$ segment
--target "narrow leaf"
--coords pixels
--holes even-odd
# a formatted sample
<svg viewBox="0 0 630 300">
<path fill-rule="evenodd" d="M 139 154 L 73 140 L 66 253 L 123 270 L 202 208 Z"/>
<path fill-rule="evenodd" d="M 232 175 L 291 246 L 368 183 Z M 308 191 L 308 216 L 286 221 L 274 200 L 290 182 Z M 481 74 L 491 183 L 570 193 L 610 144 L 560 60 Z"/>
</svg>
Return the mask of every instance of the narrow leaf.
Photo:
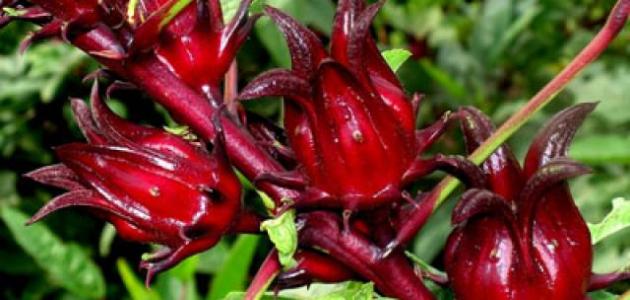
<svg viewBox="0 0 630 300">
<path fill-rule="evenodd" d="M 233 245 L 227 258 L 222 265 L 213 280 L 206 300 L 217 300 L 222 299 L 231 292 L 244 290 L 247 278 L 254 253 L 260 237 L 253 235 L 241 235 Z"/>
<path fill-rule="evenodd" d="M 147 289 L 142 281 L 138 278 L 129 265 L 123 258 L 117 260 L 117 266 L 118 272 L 122 279 L 122 281 L 126 288 L 132 300 L 159 300 L 160 298 L 158 294 L 153 290 Z"/>
<path fill-rule="evenodd" d="M 36 263 L 50 275 L 53 280 L 66 289 L 76 295 L 87 299 L 101 298 L 105 297 L 105 282 L 102 274 L 98 267 L 82 249 L 76 245 L 70 244 L 65 244 L 43 224 L 35 224 L 28 227 L 24 225 L 29 218 L 20 211 L 5 205 L 0 212 L 2 218 L 17 243 L 34 259 Z"/>
</svg>

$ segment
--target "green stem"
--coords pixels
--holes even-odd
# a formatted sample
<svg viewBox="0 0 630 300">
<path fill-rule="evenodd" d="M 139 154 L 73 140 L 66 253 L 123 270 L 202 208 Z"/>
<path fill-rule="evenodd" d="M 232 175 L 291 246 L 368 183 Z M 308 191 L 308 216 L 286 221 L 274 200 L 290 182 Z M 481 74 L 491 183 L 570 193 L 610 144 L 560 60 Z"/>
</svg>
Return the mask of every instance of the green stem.
<svg viewBox="0 0 630 300">
<path fill-rule="evenodd" d="M 596 59 L 603 52 L 619 33 L 623 27 L 630 13 L 630 0 L 619 0 L 611 12 L 605 25 L 589 44 L 578 54 L 568 66 L 532 98 L 528 102 L 525 106 L 504 123 L 500 128 L 481 145 L 468 157 L 475 164 L 480 165 L 539 111 L 552 101 L 558 93 L 562 91 L 572 79 L 576 77 L 584 68 Z M 435 208 L 439 207 L 457 187 L 459 182 L 452 177 L 447 177 L 436 187 L 436 191 L 440 191 L 439 196 L 435 204 Z"/>
<path fill-rule="evenodd" d="M 501 127 L 469 156 L 469 160 L 478 165 L 482 164 L 486 159 L 540 110 L 553 100 L 556 95 L 563 90 L 570 81 L 602 53 L 619 33 L 625 24 L 630 13 L 630 0 L 618 0 L 611 12 L 605 25 L 587 46 L 552 80 L 532 98 L 528 102 L 525 106 L 504 123 Z M 411 240 L 427 221 L 429 216 L 452 194 L 459 185 L 459 181 L 452 177 L 447 177 L 434 188 L 431 193 L 415 211 L 411 217 L 398 232 L 397 236 L 385 249 L 382 256 L 386 256 L 399 246 Z"/>
</svg>

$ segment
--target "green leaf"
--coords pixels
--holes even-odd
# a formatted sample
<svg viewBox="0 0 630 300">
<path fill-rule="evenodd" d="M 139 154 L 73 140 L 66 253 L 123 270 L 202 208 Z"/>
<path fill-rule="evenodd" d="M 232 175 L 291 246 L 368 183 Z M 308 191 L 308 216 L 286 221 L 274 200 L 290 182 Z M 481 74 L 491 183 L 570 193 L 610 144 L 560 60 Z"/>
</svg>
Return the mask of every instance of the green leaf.
<svg viewBox="0 0 630 300">
<path fill-rule="evenodd" d="M 8 16 L 13 17 L 19 17 L 25 14 L 26 12 L 26 10 L 22 10 L 9 7 L 3 7 L 2 9 L 4 13 Z"/>
<path fill-rule="evenodd" d="M 375 292 L 373 282 L 366 283 L 350 281 L 332 284 L 327 284 L 315 283 L 308 286 L 293 289 L 289 289 L 281 291 L 276 295 L 272 292 L 265 293 L 260 300 L 270 300 L 274 299 L 285 300 L 381 300 L 390 299 L 379 295 Z M 222 300 L 240 300 L 244 299 L 245 292 L 233 292 Z"/>
<path fill-rule="evenodd" d="M 105 257 L 109 255 L 111 248 L 111 246 L 116 236 L 116 231 L 114 226 L 108 223 L 103 227 L 99 241 L 99 254 L 101 257 Z"/>
<path fill-rule="evenodd" d="M 432 266 L 412 253 L 408 251 L 404 252 L 408 258 L 409 257 L 422 271 L 433 274 L 445 277 L 447 276 L 446 273 Z"/>
<path fill-rule="evenodd" d="M 250 267 L 260 237 L 255 235 L 240 235 L 232 247 L 227 258 L 223 263 L 213 280 L 206 300 L 217 300 L 223 298 L 231 292 L 244 290 Z"/>
<path fill-rule="evenodd" d="M 261 226 L 261 230 L 266 231 L 270 239 L 277 249 L 279 260 L 282 266 L 289 268 L 295 265 L 296 261 L 292 258 L 297 249 L 298 243 L 297 230 L 295 222 L 295 210 L 288 210 L 277 218 L 264 221 Z"/>
<path fill-rule="evenodd" d="M 117 260 L 117 266 L 118 272 L 121 277 L 124 284 L 132 300 L 159 300 L 160 298 L 158 294 L 153 290 L 146 288 L 144 284 L 136 275 L 129 265 L 124 259 L 121 258 Z"/>
<path fill-rule="evenodd" d="M 617 198 L 613 200 L 613 207 L 611 212 L 598 224 L 588 224 L 589 229 L 592 237 L 592 244 L 594 245 L 617 232 L 629 227 L 630 227 L 630 201 L 622 198 Z"/>
<path fill-rule="evenodd" d="M 198 255 L 200 260 L 196 270 L 198 273 L 209 274 L 215 274 L 220 271 L 221 264 L 226 260 L 229 254 L 229 246 L 227 242 L 222 240 L 209 250 Z"/>
<path fill-rule="evenodd" d="M 221 7 L 223 14 L 223 21 L 227 24 L 235 15 L 240 5 L 241 0 L 220 0 Z"/>
<path fill-rule="evenodd" d="M 395 72 L 411 57 L 412 53 L 405 49 L 394 49 L 390 50 L 382 51 L 382 55 L 387 63 L 391 69 Z"/>
<path fill-rule="evenodd" d="M 468 95 L 465 87 L 460 84 L 450 75 L 445 71 L 434 65 L 430 60 L 426 59 L 421 59 L 420 64 L 430 77 L 451 96 L 459 100 L 463 100 L 467 99 Z"/>
<path fill-rule="evenodd" d="M 571 157 L 579 161 L 591 164 L 601 165 L 610 163 L 625 164 L 630 164 L 630 137 L 617 134 L 612 134 L 610 135 L 592 135 L 578 139 L 571 145 Z"/>
<path fill-rule="evenodd" d="M 589 298 L 592 300 L 616 300 L 620 299 L 619 296 L 616 295 L 605 291 L 599 291 L 595 292 L 589 293 Z"/>
<path fill-rule="evenodd" d="M 173 268 L 161 274 L 157 277 L 157 281 L 153 288 L 159 294 L 161 299 L 197 300 L 200 299 L 197 291 L 195 275 L 200 259 L 197 254 L 186 259 L 179 263 Z"/>
<path fill-rule="evenodd" d="M 37 264 L 48 273 L 55 282 L 69 291 L 84 298 L 103 298 L 105 294 L 105 281 L 98 267 L 81 248 L 73 244 L 65 244 L 47 228 L 42 224 L 35 224 L 28 227 L 24 225 L 29 218 L 21 212 L 5 205 L 0 212 L 3 219 L 17 243 L 23 248 L 25 252 L 32 256 Z"/>
</svg>

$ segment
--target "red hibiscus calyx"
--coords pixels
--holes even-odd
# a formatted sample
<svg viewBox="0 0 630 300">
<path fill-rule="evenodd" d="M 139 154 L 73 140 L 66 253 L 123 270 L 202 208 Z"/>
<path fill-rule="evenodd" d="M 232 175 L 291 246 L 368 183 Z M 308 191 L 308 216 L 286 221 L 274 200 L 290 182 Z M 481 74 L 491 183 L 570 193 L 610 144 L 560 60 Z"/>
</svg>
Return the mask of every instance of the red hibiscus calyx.
<svg viewBox="0 0 630 300">
<path fill-rule="evenodd" d="M 29 223 L 36 222 L 56 211 L 70 207 L 84 207 L 113 224 L 123 238 L 136 242 L 161 244 L 164 248 L 152 255 L 140 265 L 148 271 L 147 283 L 155 273 L 170 268 L 186 257 L 208 249 L 216 244 L 223 235 L 234 227 L 255 228 L 259 226 L 255 217 L 243 211 L 244 222 L 237 222 L 242 206 L 241 186 L 224 153 L 221 139 L 219 134 L 210 153 L 198 143 L 193 143 L 160 130 L 136 125 L 120 118 L 111 112 L 99 96 L 96 84 L 91 99 L 91 109 L 81 100 L 73 100 L 72 106 L 75 117 L 88 142 L 63 145 L 55 150 L 62 163 L 37 170 L 25 175 L 39 182 L 64 189 L 68 192 L 52 200 L 33 216 Z"/>
<path fill-rule="evenodd" d="M 247 100 L 268 96 L 286 97 L 284 126 L 289 144 L 299 165 L 295 170 L 279 174 L 264 174 L 257 179 L 303 191 L 301 198 L 294 201 L 297 207 L 320 207 L 343 208 L 347 210 L 369 209 L 401 199 L 401 192 L 406 185 L 437 169 L 460 169 L 463 159 L 448 157 L 422 159 L 418 157 L 441 136 L 454 114 L 447 114 L 433 125 L 423 130 L 415 131 L 416 112 L 421 97 L 408 98 L 395 75 L 385 62 L 369 32 L 371 22 L 383 3 L 379 2 L 368 6 L 360 0 L 340 0 L 334 23 L 330 53 L 325 49 L 317 35 L 287 15 L 271 7 L 265 9 L 266 14 L 274 21 L 285 36 L 291 53 L 292 70 L 271 70 L 259 76 L 241 92 L 240 99 Z"/>
<path fill-rule="evenodd" d="M 584 297 L 591 277 L 592 251 L 588 229 L 572 199 L 566 180 L 591 172 L 588 168 L 567 158 L 568 148 L 578 128 L 588 114 L 595 108 L 595 104 L 586 103 L 574 106 L 559 113 L 544 127 L 534 140 L 525 160 L 525 169 L 521 168 L 511 151 L 504 145 L 485 162 L 482 167 L 488 182 L 486 186 L 478 186 L 467 191 L 461 198 L 453 213 L 452 219 L 457 228 L 449 238 L 446 250 L 446 270 L 458 299 L 569 299 L 579 299 Z M 488 118 L 476 109 L 465 108 L 461 110 L 462 126 L 469 149 L 474 149 L 490 135 L 494 129 Z"/>
</svg>

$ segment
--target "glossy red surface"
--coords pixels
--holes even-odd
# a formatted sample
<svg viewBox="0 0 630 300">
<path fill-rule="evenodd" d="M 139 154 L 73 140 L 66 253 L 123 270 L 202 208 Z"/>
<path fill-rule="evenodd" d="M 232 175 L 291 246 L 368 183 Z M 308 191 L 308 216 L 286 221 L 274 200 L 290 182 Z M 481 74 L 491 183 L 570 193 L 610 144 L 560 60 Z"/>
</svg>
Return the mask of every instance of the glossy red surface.
<svg viewBox="0 0 630 300">
<path fill-rule="evenodd" d="M 592 260 L 592 251 L 589 231 L 574 203 L 565 180 L 587 172 L 586 168 L 566 158 L 569 144 L 575 132 L 584 119 L 595 107 L 591 104 L 580 104 L 565 110 L 554 117 L 535 139 L 525 161 L 525 171 L 521 170 L 507 146 L 502 147 L 482 166 L 489 180 L 487 190 L 473 189 L 464 194 L 453 215 L 457 228 L 449 237 L 445 255 L 446 270 L 458 299 L 583 299 L 590 281 Z M 488 119 L 479 111 L 465 108 L 462 112 L 464 129 L 469 147 L 473 149 L 494 130 Z"/>
</svg>

